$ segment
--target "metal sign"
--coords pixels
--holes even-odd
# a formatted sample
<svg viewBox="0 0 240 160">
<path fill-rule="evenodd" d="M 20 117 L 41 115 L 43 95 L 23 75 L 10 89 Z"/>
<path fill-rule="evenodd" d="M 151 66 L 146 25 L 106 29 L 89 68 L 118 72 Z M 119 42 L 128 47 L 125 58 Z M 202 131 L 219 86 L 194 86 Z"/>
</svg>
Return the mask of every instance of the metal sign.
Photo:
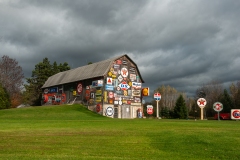
<svg viewBox="0 0 240 160">
<path fill-rule="evenodd" d="M 122 90 L 126 90 L 130 88 L 130 87 L 125 81 L 123 82 L 122 83 L 118 85 Z"/>
<path fill-rule="evenodd" d="M 202 98 L 199 98 L 197 101 L 197 103 L 200 108 L 204 108 L 205 107 L 207 103 L 206 99 Z"/>
<path fill-rule="evenodd" d="M 81 94 L 83 89 L 82 83 L 79 83 L 77 86 L 77 90 L 78 94 Z"/>
<path fill-rule="evenodd" d="M 151 105 L 147 105 L 147 113 L 149 114 L 153 114 L 153 106 Z"/>
<path fill-rule="evenodd" d="M 217 112 L 219 112 L 223 110 L 223 104 L 219 102 L 215 102 L 213 105 L 213 109 Z"/>
<path fill-rule="evenodd" d="M 108 116 L 112 116 L 114 113 L 114 108 L 112 107 L 107 107 L 106 110 L 106 115 Z"/>
<path fill-rule="evenodd" d="M 154 98 L 156 101 L 160 101 L 161 99 L 161 94 L 157 92 L 158 93 L 154 93 Z"/>
<path fill-rule="evenodd" d="M 238 120 L 240 119 L 240 109 L 232 109 L 231 112 L 231 119 Z"/>
</svg>

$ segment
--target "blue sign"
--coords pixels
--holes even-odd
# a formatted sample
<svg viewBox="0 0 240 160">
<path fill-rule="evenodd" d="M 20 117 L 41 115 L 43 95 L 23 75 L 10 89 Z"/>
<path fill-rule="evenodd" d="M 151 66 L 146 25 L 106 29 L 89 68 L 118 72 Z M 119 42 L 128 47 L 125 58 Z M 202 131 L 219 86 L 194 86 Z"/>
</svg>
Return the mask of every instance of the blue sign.
<svg viewBox="0 0 240 160">
<path fill-rule="evenodd" d="M 53 87 L 54 88 L 50 88 L 48 91 L 48 93 L 57 93 L 58 91 L 58 87 Z"/>
<path fill-rule="evenodd" d="M 110 91 L 114 90 L 114 86 L 110 85 L 105 85 L 105 90 L 112 90 Z"/>
</svg>

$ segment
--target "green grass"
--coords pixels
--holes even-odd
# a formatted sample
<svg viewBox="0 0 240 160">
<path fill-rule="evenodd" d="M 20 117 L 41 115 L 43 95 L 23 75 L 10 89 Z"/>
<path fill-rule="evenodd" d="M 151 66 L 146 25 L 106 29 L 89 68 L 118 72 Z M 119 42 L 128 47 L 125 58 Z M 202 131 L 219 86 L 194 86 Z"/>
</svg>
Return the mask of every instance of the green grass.
<svg viewBox="0 0 240 160">
<path fill-rule="evenodd" d="M 223 160 L 228 159 L 235 160 L 240 159 L 239 153 L 240 135 L 240 121 L 196 120 L 198 121 L 190 120 L 144 119 L 113 119 L 101 116 L 94 113 L 79 105 L 73 105 L 71 106 L 63 105 L 61 106 L 33 107 L 16 109 L 0 110 L 0 159 L 10 159 L 8 160 L 27 159 L 31 160 L 38 159 L 99 159 L 120 160 L 124 159 L 135 160 L 144 159 L 179 160 L 190 159 L 199 160 L 216 159 Z"/>
</svg>

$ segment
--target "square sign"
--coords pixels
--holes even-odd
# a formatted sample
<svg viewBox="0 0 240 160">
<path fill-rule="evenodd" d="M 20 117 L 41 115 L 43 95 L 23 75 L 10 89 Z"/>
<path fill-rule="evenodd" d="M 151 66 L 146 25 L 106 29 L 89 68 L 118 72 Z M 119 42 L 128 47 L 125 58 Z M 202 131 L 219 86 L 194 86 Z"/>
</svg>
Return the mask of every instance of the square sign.
<svg viewBox="0 0 240 160">
<path fill-rule="evenodd" d="M 160 101 L 161 98 L 161 94 L 157 92 L 158 93 L 154 93 L 154 98 L 156 101 Z"/>
</svg>

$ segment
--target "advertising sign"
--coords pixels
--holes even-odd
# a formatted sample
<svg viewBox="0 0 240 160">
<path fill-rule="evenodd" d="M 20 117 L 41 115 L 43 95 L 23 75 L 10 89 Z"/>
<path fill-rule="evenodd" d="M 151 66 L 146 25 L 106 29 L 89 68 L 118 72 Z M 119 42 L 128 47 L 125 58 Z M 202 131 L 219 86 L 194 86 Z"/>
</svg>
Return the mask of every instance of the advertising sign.
<svg viewBox="0 0 240 160">
<path fill-rule="evenodd" d="M 152 113 L 153 115 L 153 106 L 151 105 L 147 105 L 147 113 L 151 115 Z"/>
<path fill-rule="evenodd" d="M 161 98 L 161 94 L 157 92 L 158 93 L 154 93 L 154 98 L 156 101 L 160 101 Z"/>
<path fill-rule="evenodd" d="M 82 83 L 78 83 L 77 88 L 78 95 L 79 94 L 81 94 L 83 89 Z"/>
<path fill-rule="evenodd" d="M 112 107 L 107 107 L 106 110 L 106 115 L 108 116 L 112 116 L 114 113 L 114 108 Z"/>
<path fill-rule="evenodd" d="M 213 109 L 217 112 L 219 112 L 223 110 L 223 104 L 219 102 L 215 102 L 213 105 Z"/>
<path fill-rule="evenodd" d="M 207 102 L 204 98 L 199 98 L 197 101 L 197 103 L 200 108 L 204 108 L 206 106 Z"/>
<path fill-rule="evenodd" d="M 240 109 L 232 109 L 231 112 L 231 119 L 235 120 L 239 120 L 240 118 Z"/>
<path fill-rule="evenodd" d="M 92 81 L 92 87 L 102 87 L 103 85 L 103 80 L 99 80 L 95 81 Z"/>
</svg>

